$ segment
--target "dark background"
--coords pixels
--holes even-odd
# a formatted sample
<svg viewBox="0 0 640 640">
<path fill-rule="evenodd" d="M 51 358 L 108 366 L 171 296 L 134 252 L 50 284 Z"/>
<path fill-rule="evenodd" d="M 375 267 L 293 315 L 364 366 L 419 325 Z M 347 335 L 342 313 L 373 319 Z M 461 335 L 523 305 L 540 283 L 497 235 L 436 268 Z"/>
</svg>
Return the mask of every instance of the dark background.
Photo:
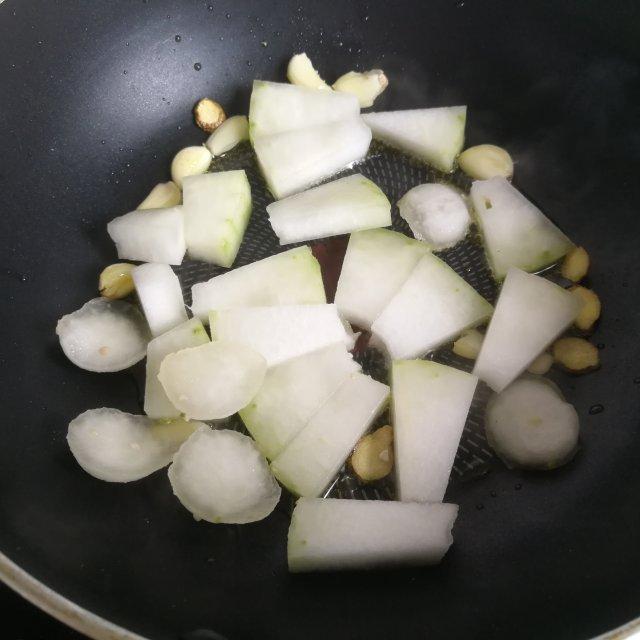
<svg viewBox="0 0 640 640">
<path fill-rule="evenodd" d="M 0 7 L 0 219 L 3 342 L 0 385 L 4 416 L 0 454 L 0 550 L 38 578 L 93 611 L 149 637 L 169 640 L 197 628 L 212 628 L 232 638 L 513 638 L 585 639 L 640 615 L 640 463 L 640 353 L 639 194 L 638 59 L 640 8 L 637 2 L 533 2 L 456 0 L 327 3 L 136 0 L 85 1 L 75 0 L 6 0 Z M 573 239 L 589 248 L 594 263 L 590 283 L 603 299 L 604 315 L 594 340 L 603 344 L 603 370 L 579 380 L 564 377 L 561 384 L 582 418 L 582 451 L 568 468 L 545 476 L 513 473 L 500 468 L 481 480 L 452 488 L 447 497 L 462 505 L 454 546 L 442 565 L 430 571 L 291 577 L 285 571 L 286 507 L 280 507 L 266 521 L 243 527 L 195 525 L 171 495 L 163 472 L 128 487 L 101 483 L 84 475 L 69 456 L 64 439 L 69 419 L 88 408 L 105 405 L 136 411 L 136 389 L 127 373 L 100 377 L 73 368 L 59 352 L 53 332 L 56 320 L 95 294 L 96 274 L 116 256 L 104 230 L 106 222 L 137 204 L 156 182 L 167 179 L 170 160 L 179 148 L 205 139 L 191 123 L 190 107 L 205 94 L 218 99 L 231 114 L 246 112 L 251 78 L 281 79 L 289 55 L 305 49 L 329 80 L 352 68 L 384 67 L 392 83 L 376 108 L 469 104 L 468 143 L 493 142 L 509 148 L 516 160 L 516 185 L 532 196 Z M 19 624 L 15 639 L 74 637 L 0 589 L 4 620 Z M 604 413 L 589 415 L 590 405 L 603 403 Z"/>
</svg>

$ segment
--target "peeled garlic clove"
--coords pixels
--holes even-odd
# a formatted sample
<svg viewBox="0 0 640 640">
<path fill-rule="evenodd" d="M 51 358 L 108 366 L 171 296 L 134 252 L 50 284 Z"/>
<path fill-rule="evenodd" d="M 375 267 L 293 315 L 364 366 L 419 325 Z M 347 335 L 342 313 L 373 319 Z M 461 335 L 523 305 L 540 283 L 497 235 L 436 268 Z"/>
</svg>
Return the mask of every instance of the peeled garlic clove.
<svg viewBox="0 0 640 640">
<path fill-rule="evenodd" d="M 143 210 L 159 208 L 168 208 L 182 204 L 182 196 L 180 188 L 172 181 L 164 182 L 156 185 L 138 207 L 138 210 Z"/>
<path fill-rule="evenodd" d="M 375 481 L 385 477 L 391 472 L 394 463 L 393 452 L 393 430 L 390 425 L 386 425 L 363 437 L 356 446 L 350 460 L 351 466 L 358 477 L 365 482 Z"/>
<path fill-rule="evenodd" d="M 529 366 L 527 370 L 530 373 L 538 375 L 543 375 L 547 373 L 550 369 L 552 365 L 554 360 L 552 355 L 546 352 L 539 355 Z"/>
<path fill-rule="evenodd" d="M 203 98 L 194 106 L 194 116 L 197 126 L 206 132 L 211 133 L 219 127 L 226 119 L 226 115 L 221 105 L 217 102 L 209 98 Z"/>
<path fill-rule="evenodd" d="M 287 70 L 287 79 L 293 84 L 303 86 L 314 89 L 325 90 L 331 91 L 331 87 L 322 79 L 309 58 L 305 52 L 294 55 L 289 62 Z"/>
<path fill-rule="evenodd" d="M 208 169 L 212 160 L 212 155 L 206 147 L 202 146 L 191 146 L 180 150 L 173 159 L 171 167 L 171 174 L 173 181 L 178 187 L 182 188 L 182 179 L 188 176 L 205 173 Z"/>
<path fill-rule="evenodd" d="M 472 360 L 476 359 L 480 351 L 484 337 L 477 329 L 471 329 L 464 332 L 453 344 L 453 352 L 457 355 L 466 359 Z"/>
<path fill-rule="evenodd" d="M 132 293 L 134 289 L 134 284 L 131 273 L 135 265 L 127 263 L 118 263 L 107 266 L 101 273 L 99 277 L 99 291 L 101 296 L 110 299 L 120 299 L 125 297 Z"/>
<path fill-rule="evenodd" d="M 206 142 L 206 146 L 213 156 L 218 156 L 229 151 L 241 142 L 249 140 L 249 126 L 247 117 L 243 115 L 236 115 L 226 120 L 216 129 Z"/>
<path fill-rule="evenodd" d="M 580 312 L 574 322 L 575 326 L 582 331 L 590 331 L 597 320 L 599 319 L 601 311 L 601 303 L 597 294 L 591 290 L 581 286 L 574 286 L 569 290 L 575 295 L 584 303 Z"/>
<path fill-rule="evenodd" d="M 583 247 L 574 247 L 565 257 L 561 267 L 561 275 L 565 278 L 574 282 L 580 282 L 587 274 L 589 269 L 590 263 L 589 255 Z"/>
<path fill-rule="evenodd" d="M 385 90 L 388 85 L 388 79 L 382 70 L 376 69 L 364 72 L 357 72 L 351 71 L 345 74 L 335 81 L 333 85 L 334 90 L 353 94 L 357 97 L 362 108 L 371 107 L 377 97 Z"/>
<path fill-rule="evenodd" d="M 484 144 L 467 148 L 458 158 L 458 164 L 463 171 L 472 178 L 478 180 L 484 180 L 496 177 L 512 178 L 513 174 L 513 161 L 509 153 L 504 148 L 489 144 Z"/>
<path fill-rule="evenodd" d="M 555 342 L 552 349 L 554 360 L 564 367 L 567 370 L 573 373 L 585 373 L 599 367 L 599 353 L 597 348 L 586 340 L 582 338 L 572 337 L 564 337 Z"/>
</svg>

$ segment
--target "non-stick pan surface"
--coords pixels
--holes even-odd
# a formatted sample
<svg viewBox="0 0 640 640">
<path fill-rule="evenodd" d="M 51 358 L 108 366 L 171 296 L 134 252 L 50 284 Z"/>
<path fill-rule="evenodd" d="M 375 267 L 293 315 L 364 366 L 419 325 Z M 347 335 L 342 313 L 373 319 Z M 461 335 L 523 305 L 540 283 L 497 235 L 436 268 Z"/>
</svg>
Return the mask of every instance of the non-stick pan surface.
<svg viewBox="0 0 640 640">
<path fill-rule="evenodd" d="M 640 405 L 640 275 L 638 267 L 640 131 L 638 127 L 638 11 L 635 3 L 429 1 L 421 2 L 263 2 L 132 0 L 102 2 L 7 0 L 0 7 L 0 225 L 2 297 L 0 380 L 3 420 L 0 453 L 0 551 L 57 592 L 106 619 L 155 640 L 216 637 L 197 629 L 211 630 L 231 639 L 418 638 L 588 638 L 640 615 Z M 578 379 L 556 376 L 582 418 L 582 448 L 574 462 L 559 472 L 523 475 L 496 464 L 489 475 L 452 486 L 446 498 L 462 505 L 453 547 L 439 568 L 393 572 L 292 576 L 286 573 L 287 507 L 281 506 L 266 521 L 244 526 L 216 526 L 194 522 L 172 496 L 164 471 L 132 485 L 103 484 L 80 471 L 66 448 L 67 421 L 85 409 L 106 405 L 136 412 L 138 391 L 130 374 L 95 375 L 74 368 L 59 351 L 54 333 L 56 319 L 95 295 L 96 273 L 115 256 L 104 227 L 109 219 L 131 209 L 155 183 L 166 179 L 170 159 L 180 147 L 203 141 L 189 114 L 194 101 L 208 94 L 234 112 L 246 112 L 251 78 L 281 79 L 288 55 L 305 49 L 329 79 L 351 68 L 383 67 L 391 80 L 378 108 L 469 104 L 468 143 L 493 142 L 509 148 L 516 160 L 516 184 L 538 202 L 575 241 L 589 248 L 593 262 L 590 284 L 600 293 L 605 313 L 593 341 L 602 345 L 602 371 Z"/>
</svg>

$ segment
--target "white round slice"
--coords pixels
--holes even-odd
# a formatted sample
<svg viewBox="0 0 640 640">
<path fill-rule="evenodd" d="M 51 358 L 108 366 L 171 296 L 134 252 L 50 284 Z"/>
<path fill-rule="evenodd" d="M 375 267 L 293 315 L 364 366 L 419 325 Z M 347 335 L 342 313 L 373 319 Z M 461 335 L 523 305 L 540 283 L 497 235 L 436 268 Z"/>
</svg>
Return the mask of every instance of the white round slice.
<svg viewBox="0 0 640 640">
<path fill-rule="evenodd" d="M 251 438 L 231 430 L 212 430 L 206 427 L 199 429 L 182 445 L 167 472 L 174 492 L 180 501 L 196 518 L 215 523 L 230 523 L 241 524 L 261 520 L 271 513 L 279 501 L 281 489 L 272 474 L 266 461 Z"/>
<path fill-rule="evenodd" d="M 86 370 L 97 372 L 112 372 L 126 369 L 145 357 L 147 344 L 150 338 L 147 323 L 138 308 L 127 302 L 102 298 L 96 298 L 89 301 L 78 310 L 61 318 L 58 322 L 56 332 L 65 355 L 77 366 Z"/>
<path fill-rule="evenodd" d="M 516 381 L 504 390 L 492 397 L 488 404 L 485 419 L 485 428 L 488 442 L 508 466 L 537 469 L 551 469 L 563 465 L 572 458 L 577 448 L 579 429 L 579 419 L 575 408 L 564 400 L 556 386 L 543 378 L 527 377 Z"/>
<path fill-rule="evenodd" d="M 228 341 L 218 341 L 191 348 L 184 349 L 168 355 L 162 362 L 158 376 L 167 396 L 174 406 L 188 418 L 200 420 L 211 420 L 225 418 L 245 407 L 257 393 L 263 382 L 267 366 L 265 359 L 257 352 L 244 344 Z"/>
<path fill-rule="evenodd" d="M 466 236 L 470 223 L 470 215 L 466 204 L 460 193 L 456 189 L 443 184 L 429 183 L 416 186 L 410 190 L 399 200 L 398 205 L 400 214 L 408 223 L 416 239 L 424 241 L 436 250 L 452 247 Z"/>
<path fill-rule="evenodd" d="M 134 415 L 108 408 L 100 408 L 86 411 L 78 416 L 69 424 L 67 438 L 72 453 L 82 468 L 91 475 L 99 479 L 111 482 L 128 482 L 140 479 L 168 465 L 181 444 L 200 426 L 207 427 L 203 423 L 178 420 L 157 423 L 143 415 Z"/>
</svg>

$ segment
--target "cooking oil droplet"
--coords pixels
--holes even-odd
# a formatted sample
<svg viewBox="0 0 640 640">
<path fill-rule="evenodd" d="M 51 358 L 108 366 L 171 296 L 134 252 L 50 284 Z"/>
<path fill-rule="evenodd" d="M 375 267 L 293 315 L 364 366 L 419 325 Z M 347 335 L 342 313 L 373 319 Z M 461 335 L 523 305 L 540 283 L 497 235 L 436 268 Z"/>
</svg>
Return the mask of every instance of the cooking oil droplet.
<svg viewBox="0 0 640 640">
<path fill-rule="evenodd" d="M 101 144 L 103 145 L 106 144 L 106 140 L 101 140 Z"/>
<path fill-rule="evenodd" d="M 363 17 L 363 22 L 368 22 L 370 17 L 368 16 L 370 15 L 366 15 L 364 16 Z"/>
<path fill-rule="evenodd" d="M 220 41 L 224 41 L 224 36 L 221 35 L 219 38 Z"/>
<path fill-rule="evenodd" d="M 194 65 L 194 69 L 197 71 L 200 71 L 202 67 L 201 63 L 200 62 L 196 62 Z"/>
<path fill-rule="evenodd" d="M 123 70 L 123 75 L 126 75 L 127 74 L 127 70 Z"/>
<path fill-rule="evenodd" d="M 633 384 L 640 384 L 640 377 L 635 377 L 637 378 L 634 378 L 633 382 L 635 383 Z"/>
<path fill-rule="evenodd" d="M 604 411 L 604 406 L 601 404 L 593 404 L 589 409 L 589 414 L 591 415 L 595 415 L 600 413 Z"/>
<path fill-rule="evenodd" d="M 126 47 L 130 46 L 130 43 L 129 42 L 125 42 L 125 46 L 128 46 Z"/>
<path fill-rule="evenodd" d="M 181 39 L 181 35 L 175 35 L 175 42 L 181 42 L 182 38 Z"/>
<path fill-rule="evenodd" d="M 250 67 L 252 66 L 252 62 L 249 60 L 247 60 L 246 63 L 247 66 Z"/>
<path fill-rule="evenodd" d="M 264 41 L 263 41 L 260 43 L 263 48 L 266 48 L 268 46 L 268 42 Z"/>
<path fill-rule="evenodd" d="M 518 491 L 522 489 L 522 484 L 519 483 L 514 486 L 514 487 L 516 491 Z"/>
<path fill-rule="evenodd" d="M 213 5 L 209 4 L 211 5 L 208 5 L 207 9 L 209 10 L 207 11 L 213 11 L 214 8 Z"/>
<path fill-rule="evenodd" d="M 476 509 L 478 510 L 482 510 L 484 509 L 484 505 L 481 503 L 480 503 L 476 505 Z"/>
<path fill-rule="evenodd" d="M 181 125 L 177 125 L 177 129 L 179 132 L 182 128 L 182 127 Z"/>
<path fill-rule="evenodd" d="M 225 15 L 226 19 L 230 19 L 231 18 L 231 14 L 227 12 Z"/>
<path fill-rule="evenodd" d="M 599 343 L 596 345 L 599 350 L 601 350 L 605 348 L 605 344 L 603 343 Z"/>
<path fill-rule="evenodd" d="M 490 493 L 490 496 L 493 498 L 497 497 L 497 492 L 492 490 Z"/>
</svg>

